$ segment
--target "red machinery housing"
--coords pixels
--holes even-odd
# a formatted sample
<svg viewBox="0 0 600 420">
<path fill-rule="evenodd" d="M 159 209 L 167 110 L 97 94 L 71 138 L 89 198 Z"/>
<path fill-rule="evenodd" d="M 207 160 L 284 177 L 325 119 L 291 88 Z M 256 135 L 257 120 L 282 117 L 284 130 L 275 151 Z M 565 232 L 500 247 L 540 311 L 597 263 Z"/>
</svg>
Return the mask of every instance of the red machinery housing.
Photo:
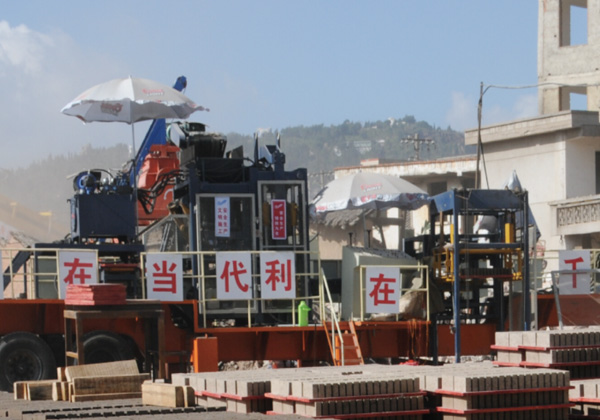
<svg viewBox="0 0 600 420">
<path fill-rule="evenodd" d="M 148 154 L 145 158 L 139 173 L 138 186 L 140 190 L 152 191 L 155 190 L 160 192 L 154 198 L 152 204 L 152 208 L 146 209 L 142 203 L 138 201 L 138 224 L 141 226 L 147 226 L 156 221 L 166 217 L 169 213 L 168 205 L 173 201 L 174 197 L 173 193 L 174 179 L 179 170 L 179 160 L 178 155 L 180 148 L 174 145 L 152 145 Z"/>
</svg>

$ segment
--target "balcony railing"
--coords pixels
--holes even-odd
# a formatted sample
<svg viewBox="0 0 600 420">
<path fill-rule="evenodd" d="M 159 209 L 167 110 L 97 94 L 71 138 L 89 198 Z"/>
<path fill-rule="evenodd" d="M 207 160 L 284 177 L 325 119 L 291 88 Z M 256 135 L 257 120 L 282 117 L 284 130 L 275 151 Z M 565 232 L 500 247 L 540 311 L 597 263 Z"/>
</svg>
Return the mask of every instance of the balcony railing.
<svg viewBox="0 0 600 420">
<path fill-rule="evenodd" d="M 598 224 L 600 221 L 600 195 L 593 195 L 595 196 L 580 197 L 572 199 L 557 201 L 550 204 L 553 210 L 555 224 L 556 228 L 556 233 L 560 235 L 593 233 L 598 231 Z"/>
</svg>

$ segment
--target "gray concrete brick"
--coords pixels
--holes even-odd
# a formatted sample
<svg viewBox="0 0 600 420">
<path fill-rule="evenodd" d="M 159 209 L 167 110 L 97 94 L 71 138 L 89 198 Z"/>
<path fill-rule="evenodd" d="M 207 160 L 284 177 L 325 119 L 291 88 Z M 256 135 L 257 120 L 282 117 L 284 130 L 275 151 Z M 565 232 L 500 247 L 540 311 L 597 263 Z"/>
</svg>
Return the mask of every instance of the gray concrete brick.
<svg viewBox="0 0 600 420">
<path fill-rule="evenodd" d="M 302 397 L 304 396 L 303 389 L 303 382 L 301 381 L 293 381 L 289 383 L 291 388 L 291 393 L 290 395 L 298 397 Z M 284 394 L 282 395 L 286 395 L 288 394 Z M 281 395 L 283 394 L 278 394 Z"/>
<path fill-rule="evenodd" d="M 525 336 L 527 335 L 527 332 L 517 331 L 512 331 L 514 332 L 509 332 L 509 346 L 512 347 L 517 347 L 523 345 L 525 340 Z"/>
<path fill-rule="evenodd" d="M 509 332 L 495 332 L 495 344 L 499 346 L 503 346 L 508 347 L 510 342 L 509 337 Z"/>
<path fill-rule="evenodd" d="M 442 375 L 441 378 L 441 389 L 450 391 L 454 391 L 455 389 L 454 380 L 454 376 L 448 375 Z M 401 392 L 406 392 L 406 386 L 404 381 L 402 381 L 402 385 Z"/>
</svg>

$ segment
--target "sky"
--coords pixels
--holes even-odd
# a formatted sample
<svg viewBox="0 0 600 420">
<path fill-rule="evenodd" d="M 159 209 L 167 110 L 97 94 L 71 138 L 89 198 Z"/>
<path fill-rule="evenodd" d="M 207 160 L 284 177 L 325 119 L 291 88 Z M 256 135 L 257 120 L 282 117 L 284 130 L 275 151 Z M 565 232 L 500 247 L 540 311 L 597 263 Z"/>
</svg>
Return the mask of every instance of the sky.
<svg viewBox="0 0 600 420">
<path fill-rule="evenodd" d="M 189 119 L 207 124 L 209 131 L 250 135 L 263 129 L 280 130 L 290 126 L 337 125 L 347 121 L 366 123 L 411 115 L 432 125 L 461 131 L 476 127 L 480 85 L 528 86 L 537 82 L 537 0 L 326 0 L 182 0 L 24 1 L 0 0 L 0 122 L 3 151 L 0 155 L 0 169 L 23 167 L 48 156 L 77 153 L 85 146 L 101 147 L 122 143 L 131 144 L 132 128 L 123 123 L 83 123 L 76 118 L 61 114 L 60 110 L 88 87 L 116 78 L 141 77 L 172 85 L 181 74 L 188 79 L 185 95 L 211 111 L 195 112 Z M 487 89 L 483 99 L 483 125 L 537 115 L 537 89 Z M 141 144 L 148 122 L 134 124 L 136 144 Z"/>
</svg>

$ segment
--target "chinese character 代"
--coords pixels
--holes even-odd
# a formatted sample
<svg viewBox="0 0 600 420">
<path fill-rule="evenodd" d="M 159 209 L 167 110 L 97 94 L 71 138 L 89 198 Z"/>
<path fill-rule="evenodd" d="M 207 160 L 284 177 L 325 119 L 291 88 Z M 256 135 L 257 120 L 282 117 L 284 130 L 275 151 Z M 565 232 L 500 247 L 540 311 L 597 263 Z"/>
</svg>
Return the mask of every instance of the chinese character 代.
<svg viewBox="0 0 600 420">
<path fill-rule="evenodd" d="M 219 278 L 225 281 L 225 292 L 228 293 L 229 291 L 229 284 L 230 276 L 232 276 L 236 283 L 239 289 L 244 292 L 248 292 L 249 285 L 242 283 L 240 279 L 240 275 L 248 272 L 244 267 L 243 263 L 237 261 L 233 261 L 233 266 L 231 270 L 229 270 L 230 262 L 226 261 L 224 265 L 224 269 Z"/>
</svg>

